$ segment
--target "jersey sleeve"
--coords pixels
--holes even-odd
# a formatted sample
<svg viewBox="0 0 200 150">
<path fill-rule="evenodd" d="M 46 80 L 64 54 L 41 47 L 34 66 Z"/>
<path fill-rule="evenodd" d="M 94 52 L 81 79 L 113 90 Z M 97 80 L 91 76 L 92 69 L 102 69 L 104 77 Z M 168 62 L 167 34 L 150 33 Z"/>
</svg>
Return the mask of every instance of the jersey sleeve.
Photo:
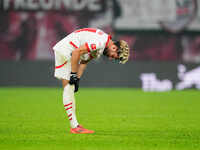
<svg viewBox="0 0 200 150">
<path fill-rule="evenodd" d="M 85 44 L 87 48 L 88 52 L 98 51 L 99 50 L 104 48 L 104 43 L 100 41 L 93 41 L 95 40 L 87 42 Z"/>
<path fill-rule="evenodd" d="M 105 48 L 105 46 L 106 48 L 111 38 L 111 36 L 106 34 L 103 32 L 97 32 L 98 36 L 93 37 L 93 39 L 91 39 L 86 42 L 85 43 L 86 48 L 87 46 L 88 53 L 91 57 L 95 58 L 96 57 L 100 57 L 100 56 L 103 52 Z"/>
</svg>

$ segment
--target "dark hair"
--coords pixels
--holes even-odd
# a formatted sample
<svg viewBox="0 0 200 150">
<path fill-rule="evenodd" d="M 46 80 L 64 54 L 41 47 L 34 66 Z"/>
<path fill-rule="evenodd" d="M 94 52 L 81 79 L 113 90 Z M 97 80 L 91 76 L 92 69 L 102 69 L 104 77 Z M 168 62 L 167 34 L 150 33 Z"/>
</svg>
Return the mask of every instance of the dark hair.
<svg viewBox="0 0 200 150">
<path fill-rule="evenodd" d="M 114 44 L 115 45 L 118 47 L 118 52 L 117 52 L 119 56 L 120 51 L 119 48 L 120 50 L 120 41 L 115 41 Z M 105 56 L 108 56 L 108 48 L 106 47 L 103 52 L 104 57 Z"/>
<path fill-rule="evenodd" d="M 120 41 L 115 41 L 114 43 L 119 49 L 120 47 Z"/>
<path fill-rule="evenodd" d="M 104 57 L 105 56 L 108 56 L 108 48 L 105 48 L 103 52 Z"/>
</svg>

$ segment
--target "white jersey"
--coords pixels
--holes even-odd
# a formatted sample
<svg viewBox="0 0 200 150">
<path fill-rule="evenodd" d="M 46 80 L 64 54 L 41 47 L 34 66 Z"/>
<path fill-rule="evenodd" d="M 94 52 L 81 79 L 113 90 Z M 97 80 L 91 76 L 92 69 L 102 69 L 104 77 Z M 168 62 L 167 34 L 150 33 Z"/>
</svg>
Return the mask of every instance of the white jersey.
<svg viewBox="0 0 200 150">
<path fill-rule="evenodd" d="M 77 30 L 70 34 L 60 41 L 53 47 L 54 51 L 56 51 L 62 54 L 66 57 L 67 60 L 70 60 L 72 51 L 77 48 L 81 46 L 81 45 L 85 45 L 87 47 L 88 53 L 82 55 L 80 59 L 82 60 L 86 60 L 86 61 L 90 59 L 100 57 L 103 53 L 104 50 L 107 46 L 111 38 L 111 36 L 103 32 L 102 30 L 93 28 L 85 28 Z"/>
</svg>

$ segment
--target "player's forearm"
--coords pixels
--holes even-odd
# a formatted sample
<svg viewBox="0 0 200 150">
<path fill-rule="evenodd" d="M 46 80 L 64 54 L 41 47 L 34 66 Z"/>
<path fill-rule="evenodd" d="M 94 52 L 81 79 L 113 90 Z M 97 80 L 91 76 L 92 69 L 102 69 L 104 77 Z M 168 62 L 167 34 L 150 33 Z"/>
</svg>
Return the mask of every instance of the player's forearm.
<svg viewBox="0 0 200 150">
<path fill-rule="evenodd" d="M 77 72 L 78 70 L 78 64 L 80 57 L 80 52 L 78 51 L 74 51 L 72 52 L 71 63 L 71 72 Z"/>
<path fill-rule="evenodd" d="M 71 71 L 74 72 L 78 72 L 78 67 L 79 69 L 78 65 L 79 66 L 78 64 L 80 59 L 80 56 L 86 53 L 88 53 L 87 47 L 84 45 L 81 46 L 73 51 L 72 53 L 71 62 Z"/>
<path fill-rule="evenodd" d="M 82 74 L 83 74 L 85 69 L 86 69 L 87 65 L 88 64 L 80 64 L 79 66 L 77 76 L 78 74 L 78 78 L 81 78 Z"/>
</svg>

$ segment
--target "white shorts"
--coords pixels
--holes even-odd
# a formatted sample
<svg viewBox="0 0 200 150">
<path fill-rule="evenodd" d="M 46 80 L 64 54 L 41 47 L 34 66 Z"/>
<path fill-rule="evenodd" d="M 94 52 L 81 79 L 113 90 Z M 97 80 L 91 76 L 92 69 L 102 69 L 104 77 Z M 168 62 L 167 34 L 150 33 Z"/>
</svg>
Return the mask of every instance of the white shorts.
<svg viewBox="0 0 200 150">
<path fill-rule="evenodd" d="M 70 79 L 71 67 L 71 56 L 72 52 L 75 48 L 70 43 L 72 40 L 76 42 L 77 38 L 72 35 L 68 36 L 67 36 L 56 44 L 53 48 L 55 56 L 55 69 L 54 76 L 59 79 L 64 79 L 68 80 Z"/>
<path fill-rule="evenodd" d="M 62 80 L 60 79 L 64 79 L 69 80 L 70 79 L 71 67 L 71 63 L 70 59 L 69 62 L 66 57 L 57 51 L 54 51 L 55 55 L 55 70 L 54 75 L 56 78 Z"/>
</svg>

